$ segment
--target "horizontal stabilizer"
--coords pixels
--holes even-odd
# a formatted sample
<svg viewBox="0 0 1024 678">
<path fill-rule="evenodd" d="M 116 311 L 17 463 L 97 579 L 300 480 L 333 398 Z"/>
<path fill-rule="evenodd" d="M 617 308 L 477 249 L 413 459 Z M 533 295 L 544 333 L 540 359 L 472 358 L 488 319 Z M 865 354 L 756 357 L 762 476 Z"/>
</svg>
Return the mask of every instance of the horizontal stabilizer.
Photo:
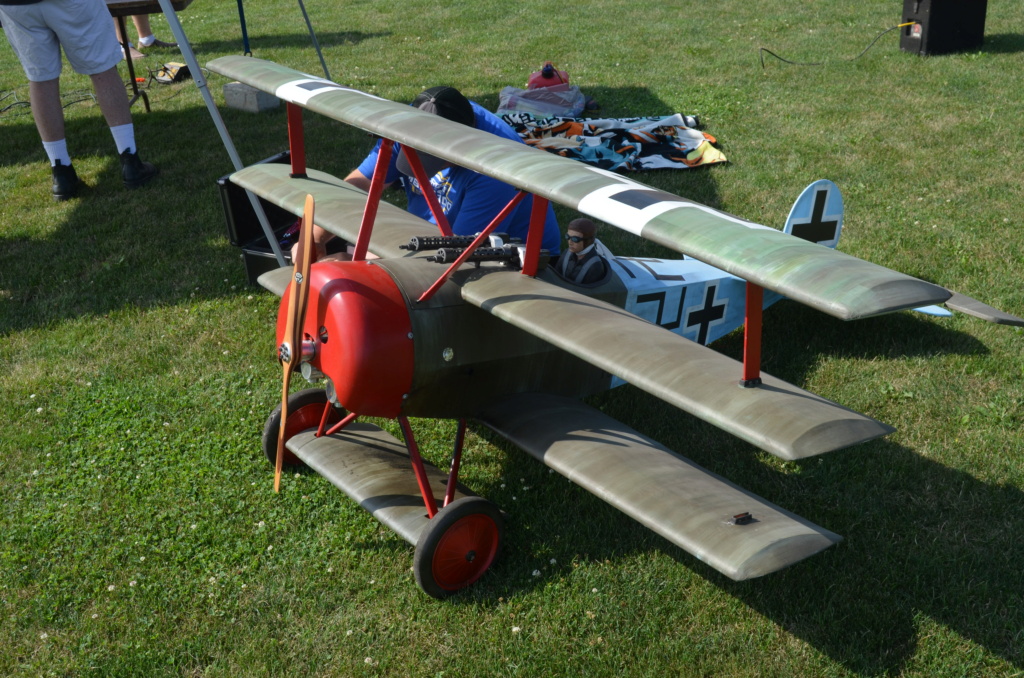
<svg viewBox="0 0 1024 678">
<path fill-rule="evenodd" d="M 376 426 L 357 422 L 336 434 L 317 438 L 313 428 L 289 438 L 286 447 L 311 468 L 345 493 L 406 541 L 415 545 L 422 530 L 428 522 L 425 506 L 405 444 Z M 425 461 L 425 469 L 439 506 L 443 504 L 447 475 Z M 455 499 L 470 495 L 468 491 L 459 485 L 455 494 Z"/>
<path fill-rule="evenodd" d="M 227 56 L 210 61 L 210 70 L 270 93 L 286 101 L 363 130 L 434 155 L 574 209 L 839 318 L 852 319 L 944 302 L 951 294 L 943 288 L 821 246 L 646 185 L 635 180 L 497 136 L 270 62 L 249 57 Z"/>
<path fill-rule="evenodd" d="M 452 278 L 462 285 L 462 298 L 496 316 L 652 394 L 665 401 L 783 459 L 793 460 L 839 449 L 891 433 L 894 429 L 873 419 L 763 373 L 763 385 L 752 389 L 739 386 L 742 370 L 741 363 L 608 304 L 514 272 L 500 272 L 457 274 Z"/>
<path fill-rule="evenodd" d="M 312 195 L 316 204 L 315 224 L 329 232 L 351 242 L 356 241 L 368 195 L 365 192 L 329 174 L 307 168 L 307 178 L 294 178 L 290 176 L 291 166 L 278 163 L 264 163 L 241 169 L 230 176 L 231 182 L 298 216 L 302 215 L 307 194 Z M 438 234 L 436 226 L 382 200 L 375 221 L 369 251 L 376 256 L 383 258 L 400 256 L 405 252 L 398 247 L 408 243 L 411 237 Z"/>
<path fill-rule="evenodd" d="M 1018 317 L 1002 311 L 970 297 L 954 292 L 951 298 L 944 303 L 949 308 L 993 323 L 1017 326 L 1024 326 L 1024 320 Z"/>
<path fill-rule="evenodd" d="M 765 575 L 807 558 L 841 540 L 840 536 L 778 507 L 673 452 L 610 417 L 575 400 L 544 395 L 520 394 L 494 405 L 481 418 L 482 422 L 545 464 L 732 579 L 738 581 Z M 734 519 L 740 514 L 749 514 L 750 522 Z"/>
</svg>

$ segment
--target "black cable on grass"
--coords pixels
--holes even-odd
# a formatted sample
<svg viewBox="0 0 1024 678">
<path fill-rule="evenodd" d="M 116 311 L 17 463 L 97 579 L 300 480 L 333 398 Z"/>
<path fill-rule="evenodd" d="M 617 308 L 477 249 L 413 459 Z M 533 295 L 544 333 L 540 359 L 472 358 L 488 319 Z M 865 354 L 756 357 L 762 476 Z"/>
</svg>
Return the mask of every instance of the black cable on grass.
<svg viewBox="0 0 1024 678">
<path fill-rule="evenodd" d="M 16 91 L 12 90 L 0 95 L 0 103 L 1 103 L 13 97 L 14 101 L 0 108 L 0 114 L 6 113 L 10 109 L 20 106 L 28 106 L 30 102 L 19 100 Z"/>
<path fill-rule="evenodd" d="M 1 108 L 0 109 L 0 114 L 3 114 L 12 109 L 18 107 L 26 107 L 30 106 L 30 103 L 26 101 L 17 101 Z"/>
<path fill-rule="evenodd" d="M 88 96 L 82 98 L 73 100 L 66 103 L 62 104 L 62 108 L 66 109 L 67 108 L 74 104 L 86 101 L 95 101 L 95 97 Z"/>
<path fill-rule="evenodd" d="M 95 101 L 95 97 L 93 93 L 83 90 L 79 90 L 70 92 L 61 93 L 60 97 L 63 110 L 74 104 L 86 101 Z M 30 107 L 30 101 L 18 99 L 16 91 L 12 90 L 0 96 L 0 103 L 14 96 L 15 101 L 7 105 L 0 108 L 0 115 L 8 111 L 17 107 Z"/>
<path fill-rule="evenodd" d="M 820 66 L 827 65 L 833 62 L 797 62 L 786 59 L 765 48 L 761 47 L 759 50 L 759 56 L 762 69 L 765 69 L 764 54 L 765 52 L 786 63 L 801 66 Z M 890 32 L 913 24 L 915 22 L 907 22 L 889 28 L 883 31 L 875 37 L 869 45 L 859 54 L 853 58 L 840 60 L 840 61 L 851 62 L 859 58 L 869 51 L 880 38 Z"/>
</svg>

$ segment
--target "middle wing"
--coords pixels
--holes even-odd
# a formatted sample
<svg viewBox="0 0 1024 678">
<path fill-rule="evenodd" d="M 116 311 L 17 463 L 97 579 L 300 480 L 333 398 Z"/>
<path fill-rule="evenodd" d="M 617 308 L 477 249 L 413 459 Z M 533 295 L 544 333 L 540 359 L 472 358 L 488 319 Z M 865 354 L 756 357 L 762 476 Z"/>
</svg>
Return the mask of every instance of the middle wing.
<svg viewBox="0 0 1024 678">
<path fill-rule="evenodd" d="M 307 177 L 291 177 L 289 165 L 274 163 L 263 163 L 244 168 L 230 175 L 231 182 L 298 216 L 302 216 L 306 195 L 312 195 L 317 205 L 316 224 L 331 233 L 352 242 L 356 240 L 367 199 L 365 192 L 327 173 L 307 168 Z M 408 243 L 411 237 L 423 235 L 436 227 L 385 201 L 380 201 L 369 250 L 374 255 L 383 258 L 401 256 L 399 246 Z"/>
<path fill-rule="evenodd" d="M 891 433 L 894 429 L 878 421 L 763 373 L 763 384 L 756 388 L 742 388 L 738 383 L 742 369 L 741 364 L 709 348 L 683 338 L 609 304 L 517 273 L 500 271 L 483 274 L 470 273 L 454 276 L 464 300 L 605 370 L 675 406 L 785 460 L 797 459 L 836 450 Z"/>
</svg>

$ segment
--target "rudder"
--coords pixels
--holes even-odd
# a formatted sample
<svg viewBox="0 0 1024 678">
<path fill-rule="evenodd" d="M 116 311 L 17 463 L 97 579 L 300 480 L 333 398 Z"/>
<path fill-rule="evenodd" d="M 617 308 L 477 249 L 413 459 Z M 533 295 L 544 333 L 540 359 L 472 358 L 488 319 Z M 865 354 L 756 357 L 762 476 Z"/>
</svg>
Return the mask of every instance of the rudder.
<svg viewBox="0 0 1024 678">
<path fill-rule="evenodd" d="M 807 186 L 793 204 L 784 226 L 783 232 L 833 249 L 837 246 L 842 227 L 843 217 L 843 201 L 838 185 L 828 180 L 818 180 Z"/>
</svg>

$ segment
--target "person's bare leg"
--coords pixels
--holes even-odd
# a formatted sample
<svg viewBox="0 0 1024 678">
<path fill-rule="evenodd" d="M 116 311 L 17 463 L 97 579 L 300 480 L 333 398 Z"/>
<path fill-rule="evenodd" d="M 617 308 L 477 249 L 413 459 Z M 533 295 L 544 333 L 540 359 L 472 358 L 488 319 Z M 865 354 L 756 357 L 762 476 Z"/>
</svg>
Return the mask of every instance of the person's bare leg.
<svg viewBox="0 0 1024 678">
<path fill-rule="evenodd" d="M 122 166 L 122 177 L 127 188 L 132 189 L 141 186 L 158 174 L 158 170 L 153 164 L 141 161 L 138 156 L 127 93 L 115 66 L 108 70 L 91 76 L 98 101 L 102 112 L 118 146 L 118 150 Z M 121 130 L 115 129 L 127 125 Z"/>
<path fill-rule="evenodd" d="M 123 45 L 128 44 L 129 46 L 129 53 L 132 59 L 138 59 L 143 58 L 146 56 L 127 40 L 121 29 L 121 20 L 118 18 L 113 18 L 116 37 L 119 43 Z M 147 24 L 148 26 L 148 16 L 146 16 Z M 134 20 L 137 17 L 133 17 Z"/>
<path fill-rule="evenodd" d="M 115 65 L 106 71 L 91 76 L 93 87 L 103 115 L 109 127 L 113 127 L 131 123 L 132 119 L 127 94 Z"/>
<path fill-rule="evenodd" d="M 154 34 L 151 25 L 149 15 L 136 15 L 132 16 L 139 39 L 139 46 L 145 48 L 153 46 L 158 47 L 176 47 L 178 43 L 172 42 L 167 42 L 157 39 Z"/>
<path fill-rule="evenodd" d="M 59 78 L 45 81 L 29 83 L 30 104 L 33 117 L 42 141 L 47 142 L 59 141 L 65 138 L 65 126 L 59 88 Z"/>
<path fill-rule="evenodd" d="M 60 99 L 59 78 L 38 82 L 30 81 L 29 86 L 31 110 L 41 139 L 47 149 L 47 154 L 51 156 L 51 171 L 53 175 L 52 195 L 55 200 L 62 201 L 73 197 L 78 193 L 80 181 L 66 154 L 64 117 Z M 54 142 L 60 142 L 59 147 L 64 150 L 53 155 Z M 63 154 L 64 161 L 54 158 Z"/>
<path fill-rule="evenodd" d="M 150 22 L 149 15 L 144 14 L 142 15 L 133 15 L 132 18 L 140 40 L 149 38 L 153 33 Z"/>
</svg>

